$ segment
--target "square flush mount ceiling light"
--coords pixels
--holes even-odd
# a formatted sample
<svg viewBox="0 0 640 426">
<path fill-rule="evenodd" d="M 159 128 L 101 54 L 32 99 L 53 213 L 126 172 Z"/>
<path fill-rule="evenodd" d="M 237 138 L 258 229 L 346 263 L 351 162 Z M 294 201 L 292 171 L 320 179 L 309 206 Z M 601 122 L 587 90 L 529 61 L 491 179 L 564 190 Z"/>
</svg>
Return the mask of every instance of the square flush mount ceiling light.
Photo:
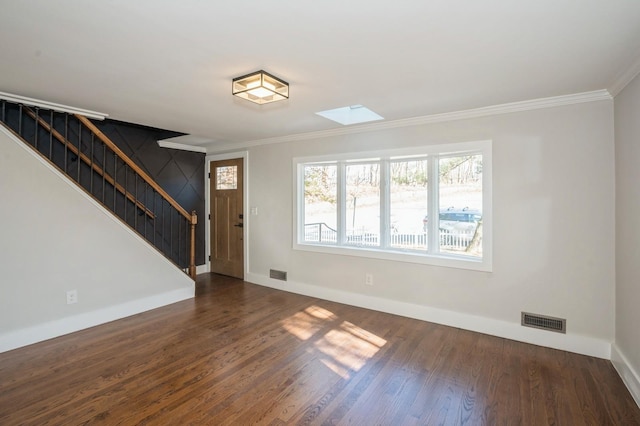
<svg viewBox="0 0 640 426">
<path fill-rule="evenodd" d="M 351 106 L 318 112 L 316 114 L 328 119 L 339 123 L 345 125 L 357 124 L 384 119 L 383 117 L 361 105 L 354 105 Z"/>
<path fill-rule="evenodd" d="M 282 100 L 288 99 L 289 95 L 289 84 L 282 80 L 262 70 L 240 77 L 232 79 L 232 94 L 258 104 L 264 104 Z"/>
</svg>

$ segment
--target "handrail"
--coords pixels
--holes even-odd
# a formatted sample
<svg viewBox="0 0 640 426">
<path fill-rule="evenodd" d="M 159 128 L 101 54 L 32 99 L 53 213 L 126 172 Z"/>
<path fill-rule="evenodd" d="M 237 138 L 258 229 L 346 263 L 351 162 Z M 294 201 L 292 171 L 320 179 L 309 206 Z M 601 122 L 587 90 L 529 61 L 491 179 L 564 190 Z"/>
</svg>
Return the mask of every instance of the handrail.
<svg viewBox="0 0 640 426">
<path fill-rule="evenodd" d="M 89 129 L 107 146 L 130 167 L 152 188 L 158 193 L 173 207 L 193 225 L 196 225 L 192 223 L 194 215 L 189 213 L 181 206 L 150 177 L 121 150 L 99 129 L 87 118 L 76 113 L 75 117 Z"/>
<path fill-rule="evenodd" d="M 86 155 L 79 151 L 77 147 L 62 135 L 48 123 L 43 119 L 35 114 L 31 109 L 25 106 L 24 109 L 29 116 L 35 120 L 58 140 L 88 165 L 108 182 L 116 188 L 120 193 L 124 195 L 139 208 L 145 212 L 145 214 L 151 218 L 155 218 L 157 216 L 137 199 L 99 166 L 93 162 Z"/>
<path fill-rule="evenodd" d="M 0 100 L 0 124 L 45 158 L 147 241 L 151 245 L 192 278 L 196 277 L 195 254 L 195 227 L 198 221 L 195 210 L 189 213 L 180 205 L 85 116 L 63 112 L 56 114 L 53 110 L 47 115 L 42 115 L 37 108 L 33 110 L 23 104 Z M 42 137 L 41 132 L 46 132 L 48 148 L 39 141 Z M 76 162 L 69 172 L 68 161 Z M 135 178 L 131 181 L 126 180 L 132 172 Z M 142 184 L 142 197 L 139 197 L 139 184 Z M 127 209 L 132 204 L 136 210 Z M 94 150 L 96 143 L 100 149 Z M 85 135 L 91 136 L 86 140 Z"/>
<path fill-rule="evenodd" d="M 99 129 L 87 118 L 75 113 L 75 117 L 93 133 L 127 165 L 180 214 L 189 222 L 190 232 L 189 263 L 188 270 L 188 274 L 194 280 L 196 276 L 195 255 L 195 227 L 197 223 L 197 216 L 195 211 L 189 213 L 180 205 L 136 164 Z"/>
</svg>

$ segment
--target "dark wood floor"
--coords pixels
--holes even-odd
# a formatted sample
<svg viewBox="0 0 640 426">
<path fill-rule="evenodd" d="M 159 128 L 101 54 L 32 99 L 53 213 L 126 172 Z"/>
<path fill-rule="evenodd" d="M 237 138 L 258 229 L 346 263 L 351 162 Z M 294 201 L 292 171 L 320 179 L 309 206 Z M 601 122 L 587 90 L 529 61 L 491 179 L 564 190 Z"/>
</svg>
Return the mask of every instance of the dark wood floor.
<svg viewBox="0 0 640 426">
<path fill-rule="evenodd" d="M 88 424 L 229 425 L 269 424 L 450 425 L 640 425 L 640 412 L 609 361 L 520 343 L 499 338 L 273 290 L 227 278 L 206 274 L 197 278 L 197 298 L 0 355 L 0 425 Z"/>
</svg>

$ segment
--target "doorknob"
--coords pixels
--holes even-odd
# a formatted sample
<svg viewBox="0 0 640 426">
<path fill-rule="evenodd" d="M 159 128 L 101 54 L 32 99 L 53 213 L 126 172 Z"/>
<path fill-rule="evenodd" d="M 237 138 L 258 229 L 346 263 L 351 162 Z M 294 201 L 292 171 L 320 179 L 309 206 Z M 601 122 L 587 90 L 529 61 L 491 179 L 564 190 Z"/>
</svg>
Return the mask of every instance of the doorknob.
<svg viewBox="0 0 640 426">
<path fill-rule="evenodd" d="M 233 226 L 241 228 L 243 228 L 243 223 L 239 223 L 234 225 Z"/>
</svg>

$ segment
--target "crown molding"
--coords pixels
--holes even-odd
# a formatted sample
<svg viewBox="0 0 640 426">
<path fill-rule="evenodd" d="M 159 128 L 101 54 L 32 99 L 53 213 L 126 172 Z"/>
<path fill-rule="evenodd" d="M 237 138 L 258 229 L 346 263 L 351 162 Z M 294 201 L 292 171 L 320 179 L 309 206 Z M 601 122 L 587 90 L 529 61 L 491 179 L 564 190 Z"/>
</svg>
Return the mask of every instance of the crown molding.
<svg viewBox="0 0 640 426">
<path fill-rule="evenodd" d="M 617 96 L 640 72 L 640 56 L 638 56 L 635 61 L 620 74 L 618 76 L 610 86 L 609 91 L 613 97 Z"/>
<path fill-rule="evenodd" d="M 188 135 L 177 136 L 156 141 L 160 147 L 181 150 L 194 152 L 207 153 L 207 149 L 205 144 L 213 142 L 213 140 L 209 138 L 200 136 L 186 134 Z"/>
<path fill-rule="evenodd" d="M 89 118 L 100 120 L 104 120 L 109 114 L 74 107 L 50 102 L 46 101 L 3 92 L 0 92 L 0 99 L 21 104 L 62 112 L 82 115 Z"/>
<path fill-rule="evenodd" d="M 608 90 L 599 90 L 574 94 L 508 103 L 460 111 L 443 113 L 398 120 L 332 129 L 314 132 L 296 134 L 279 137 L 268 138 L 243 142 L 235 144 L 219 145 L 209 145 L 209 152 L 214 152 L 280 143 L 324 138 L 336 136 L 369 132 L 428 124 L 475 118 L 563 106 L 598 101 L 614 99 Z"/>
<path fill-rule="evenodd" d="M 203 153 L 207 154 L 207 147 L 189 145 L 180 143 L 172 142 L 167 141 L 169 140 L 158 140 L 157 142 L 160 147 L 181 150 L 186 151 Z"/>
</svg>

